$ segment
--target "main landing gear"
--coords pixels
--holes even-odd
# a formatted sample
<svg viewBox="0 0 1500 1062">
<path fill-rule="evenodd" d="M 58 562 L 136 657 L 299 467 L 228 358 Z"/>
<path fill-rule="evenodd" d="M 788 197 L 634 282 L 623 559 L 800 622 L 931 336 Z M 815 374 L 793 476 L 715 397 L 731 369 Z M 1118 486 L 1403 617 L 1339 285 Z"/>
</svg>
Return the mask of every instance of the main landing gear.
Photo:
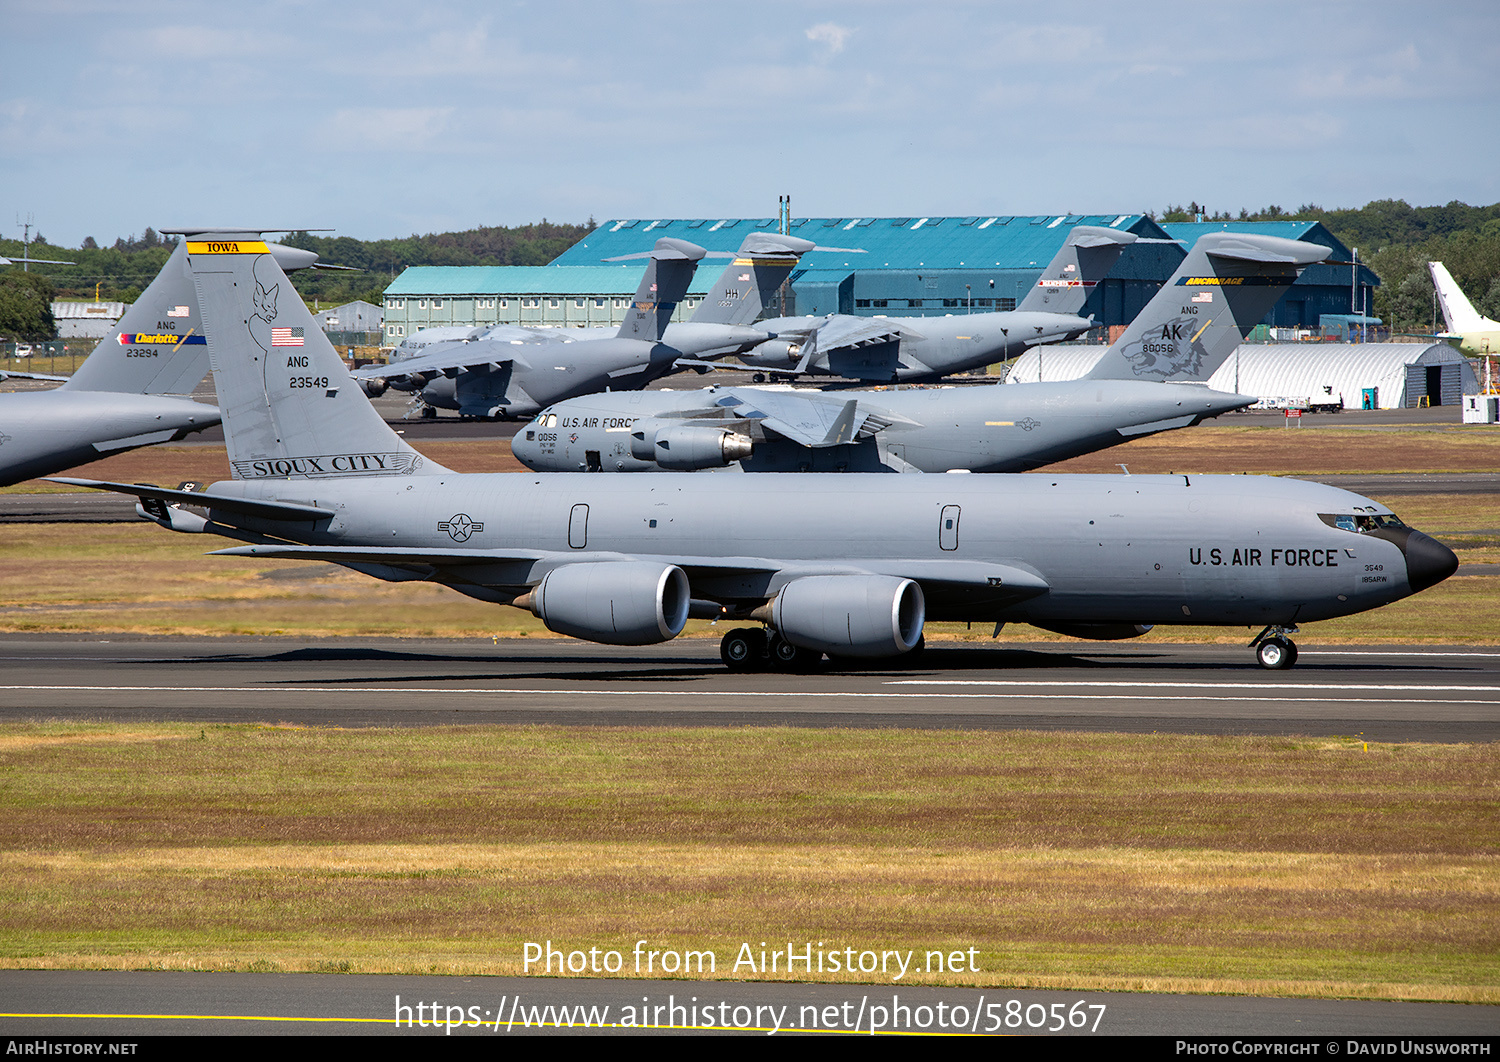
<svg viewBox="0 0 1500 1062">
<path fill-rule="evenodd" d="M 721 658 L 730 671 L 741 672 L 769 670 L 797 673 L 811 670 L 822 658 L 823 653 L 797 646 L 785 640 L 777 633 L 758 628 L 735 628 L 725 634 L 720 645 Z"/>
<path fill-rule="evenodd" d="M 1250 643 L 1250 647 L 1255 649 L 1257 660 L 1262 667 L 1271 670 L 1283 670 L 1292 667 L 1299 655 L 1295 643 L 1286 635 L 1298 632 L 1297 626 L 1285 627 L 1274 625 L 1269 625 Z"/>
</svg>

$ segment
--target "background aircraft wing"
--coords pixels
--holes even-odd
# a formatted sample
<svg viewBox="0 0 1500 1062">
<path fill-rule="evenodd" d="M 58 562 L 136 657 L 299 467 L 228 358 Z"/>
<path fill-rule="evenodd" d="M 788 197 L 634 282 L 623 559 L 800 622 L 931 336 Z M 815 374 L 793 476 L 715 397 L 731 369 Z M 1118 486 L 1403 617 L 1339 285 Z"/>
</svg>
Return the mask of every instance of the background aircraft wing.
<svg viewBox="0 0 1500 1062">
<path fill-rule="evenodd" d="M 897 421 L 916 423 L 883 410 L 876 411 L 855 399 L 845 400 L 818 392 L 794 391 L 771 391 L 748 389 L 727 389 L 714 403 L 733 417 L 758 422 L 764 430 L 772 431 L 804 446 L 816 448 L 846 444 L 867 437 Z"/>
<path fill-rule="evenodd" d="M 846 315 L 834 315 L 816 331 L 818 351 L 825 353 L 840 348 L 871 345 L 898 341 L 902 339 L 917 340 L 925 338 L 923 334 L 904 324 L 899 326 L 891 319 L 857 317 Z"/>
<path fill-rule="evenodd" d="M 478 341 L 434 344 L 430 349 L 419 355 L 386 365 L 374 365 L 355 370 L 350 374 L 355 380 L 387 379 L 417 376 L 454 375 L 464 370 L 490 364 L 510 362 L 522 368 L 530 368 L 530 364 L 523 355 L 526 347 L 540 345 L 518 340 L 498 340 L 486 339 Z"/>
</svg>

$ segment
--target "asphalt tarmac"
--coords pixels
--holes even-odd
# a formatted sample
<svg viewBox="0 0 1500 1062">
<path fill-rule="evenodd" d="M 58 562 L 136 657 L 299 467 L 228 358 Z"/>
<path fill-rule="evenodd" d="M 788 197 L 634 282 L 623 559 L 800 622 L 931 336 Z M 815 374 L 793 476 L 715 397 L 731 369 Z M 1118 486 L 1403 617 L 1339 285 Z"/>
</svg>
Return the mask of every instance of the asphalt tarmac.
<svg viewBox="0 0 1500 1062">
<path fill-rule="evenodd" d="M 1305 642 L 1295 669 L 1265 672 L 1245 647 L 1175 645 L 1161 638 L 1111 644 L 1043 643 L 1002 647 L 936 642 L 918 659 L 825 669 L 815 674 L 731 673 L 718 660 L 716 639 L 690 638 L 645 648 L 610 648 L 565 639 L 437 640 L 322 640 L 313 646 L 277 638 L 202 640 L 108 636 L 12 635 L 0 641 L 0 720 L 73 719 L 274 722 L 340 727 L 499 724 L 964 728 L 1342 736 L 1385 742 L 1478 742 L 1500 740 L 1500 649 L 1451 647 L 1321 647 Z"/>
<path fill-rule="evenodd" d="M 68 971 L 0 971 L 0 1037 L 49 1037 L 66 1040 L 178 1035 L 408 1035 L 434 1037 L 643 1032 L 720 1032 L 759 1035 L 999 1034 L 1031 1036 L 1286 1037 L 1321 1049 L 1290 1054 L 1385 1053 L 1313 1037 L 1492 1039 L 1500 1027 L 1500 1006 L 1430 1003 L 921 987 L 890 980 L 865 985 L 703 980 L 596 979 L 581 977 L 450 977 Z M 632 940 L 618 943 L 621 963 L 632 964 Z"/>
</svg>

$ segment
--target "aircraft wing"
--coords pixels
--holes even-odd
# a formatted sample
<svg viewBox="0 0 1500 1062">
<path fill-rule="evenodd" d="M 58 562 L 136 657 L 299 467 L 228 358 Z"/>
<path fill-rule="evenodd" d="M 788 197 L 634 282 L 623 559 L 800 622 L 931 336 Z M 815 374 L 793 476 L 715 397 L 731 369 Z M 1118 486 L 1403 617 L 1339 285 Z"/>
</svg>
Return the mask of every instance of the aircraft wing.
<svg viewBox="0 0 1500 1062">
<path fill-rule="evenodd" d="M 908 326 L 898 326 L 891 319 L 857 317 L 848 315 L 835 315 L 816 331 L 819 352 L 825 353 L 836 348 L 864 346 L 898 341 L 902 339 L 919 340 L 926 337 Z"/>
<path fill-rule="evenodd" d="M 898 421 L 910 424 L 916 423 L 886 411 L 875 411 L 856 400 L 843 400 L 817 392 L 746 389 L 726 389 L 713 403 L 734 417 L 758 422 L 762 427 L 807 447 L 816 448 L 845 444 L 868 437 Z"/>
<path fill-rule="evenodd" d="M 791 580 L 809 575 L 842 574 L 888 575 L 915 580 L 930 597 L 980 593 L 1001 603 L 1023 600 L 1049 592 L 1051 586 L 1039 575 L 1021 566 L 996 562 L 903 559 L 871 560 L 850 564 L 835 561 L 794 563 L 755 557 L 656 557 L 608 552 L 578 553 L 519 549 L 427 549 L 403 547 L 359 547 L 256 544 L 216 550 L 208 555 L 318 561 L 351 565 L 435 569 L 515 564 L 515 587 L 534 584 L 549 570 L 580 562 L 663 560 L 683 568 L 696 592 L 715 593 L 715 581 L 743 582 L 748 576 L 758 587 L 754 594 L 770 597 Z"/>
</svg>

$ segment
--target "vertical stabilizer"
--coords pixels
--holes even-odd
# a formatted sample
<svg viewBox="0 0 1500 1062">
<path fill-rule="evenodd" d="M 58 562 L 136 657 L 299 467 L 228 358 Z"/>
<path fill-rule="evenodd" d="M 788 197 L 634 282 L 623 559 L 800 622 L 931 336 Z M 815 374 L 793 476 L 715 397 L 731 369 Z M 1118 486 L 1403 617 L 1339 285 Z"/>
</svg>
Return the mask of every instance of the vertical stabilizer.
<svg viewBox="0 0 1500 1062">
<path fill-rule="evenodd" d="M 1126 246 L 1139 239 L 1134 233 L 1096 226 L 1074 226 L 1065 242 L 1017 308 L 1021 311 L 1045 311 L 1061 314 L 1078 315 L 1093 289 L 1109 273 Z"/>
<path fill-rule="evenodd" d="M 1172 276 L 1088 374 L 1088 378 L 1191 382 L 1206 382 L 1245 337 L 1270 312 L 1307 265 L 1323 260 L 1331 252 L 1328 247 L 1269 236 L 1222 232 L 1201 236 Z"/>
<path fill-rule="evenodd" d="M 1500 328 L 1500 323 L 1487 319 L 1477 312 L 1442 262 L 1429 262 L 1428 264 L 1448 331 L 1459 334 Z"/>
<path fill-rule="evenodd" d="M 747 236 L 724 272 L 711 288 L 692 318 L 692 322 L 744 326 L 752 324 L 764 311 L 769 300 L 795 268 L 801 256 L 816 247 L 813 242 L 777 233 L 755 232 Z"/>
<path fill-rule="evenodd" d="M 187 264 L 185 244 L 180 241 L 157 276 L 60 390 L 163 395 L 190 395 L 209 370 L 209 358 L 193 278 Z M 271 244 L 267 245 L 285 270 L 307 268 L 317 261 L 318 256 L 310 251 Z M 180 234 L 201 235 L 217 230 L 193 229 Z"/>
<path fill-rule="evenodd" d="M 647 269 L 618 334 L 619 338 L 641 340 L 652 343 L 659 342 L 675 309 L 687 292 L 698 263 L 707 252 L 703 248 L 689 242 L 672 238 L 663 238 L 658 240 L 650 255 Z"/>
<path fill-rule="evenodd" d="M 191 238 L 184 242 L 188 266 L 194 280 L 219 401 L 232 472 L 235 479 L 337 478 L 442 473 L 448 470 L 421 457 L 386 425 L 356 384 L 258 233 Z"/>
<path fill-rule="evenodd" d="M 187 267 L 185 244 L 178 243 L 159 274 L 61 388 L 65 390 L 167 395 L 189 395 L 208 372 L 207 348 L 192 277 Z"/>
</svg>

